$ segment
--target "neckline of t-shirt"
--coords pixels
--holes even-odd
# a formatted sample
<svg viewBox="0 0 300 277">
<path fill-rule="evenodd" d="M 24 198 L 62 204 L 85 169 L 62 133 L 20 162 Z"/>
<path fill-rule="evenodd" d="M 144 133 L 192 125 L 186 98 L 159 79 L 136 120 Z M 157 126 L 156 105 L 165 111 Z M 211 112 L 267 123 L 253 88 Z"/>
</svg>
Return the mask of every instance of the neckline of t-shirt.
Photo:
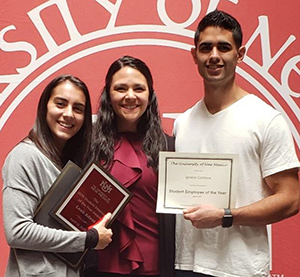
<svg viewBox="0 0 300 277">
<path fill-rule="evenodd" d="M 204 106 L 206 114 L 211 117 L 216 117 L 222 114 L 235 106 L 240 104 L 241 103 L 245 101 L 245 99 L 251 97 L 255 95 L 252 94 L 248 94 L 244 96 L 233 103 L 224 109 L 221 110 L 216 113 L 212 114 L 213 113 L 210 113 L 205 104 L 204 99 L 202 99 L 202 103 Z"/>
</svg>

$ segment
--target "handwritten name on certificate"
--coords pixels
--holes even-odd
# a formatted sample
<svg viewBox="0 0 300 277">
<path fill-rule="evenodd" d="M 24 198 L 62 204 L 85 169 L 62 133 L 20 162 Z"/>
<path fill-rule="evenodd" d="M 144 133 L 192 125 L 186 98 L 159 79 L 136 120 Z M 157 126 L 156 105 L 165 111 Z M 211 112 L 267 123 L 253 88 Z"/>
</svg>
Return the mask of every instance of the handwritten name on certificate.
<svg viewBox="0 0 300 277">
<path fill-rule="evenodd" d="M 213 154 L 191 153 L 169 152 L 160 152 L 159 163 L 159 177 L 157 207 L 156 212 L 161 213 L 181 213 L 184 208 L 201 204 L 208 205 L 212 205 L 221 208 L 230 208 L 235 206 L 235 202 L 237 182 L 237 177 L 238 155 L 230 154 Z"/>
</svg>

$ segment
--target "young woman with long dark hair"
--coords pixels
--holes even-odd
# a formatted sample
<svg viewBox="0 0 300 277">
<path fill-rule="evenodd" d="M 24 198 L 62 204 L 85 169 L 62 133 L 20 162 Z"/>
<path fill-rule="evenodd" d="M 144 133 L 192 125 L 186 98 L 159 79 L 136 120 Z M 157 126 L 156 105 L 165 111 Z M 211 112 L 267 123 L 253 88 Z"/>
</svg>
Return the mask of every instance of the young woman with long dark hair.
<svg viewBox="0 0 300 277">
<path fill-rule="evenodd" d="M 147 65 L 139 59 L 129 56 L 124 56 L 112 63 L 106 75 L 105 86 L 102 92 L 96 123 L 94 127 L 92 149 L 93 157 L 109 170 L 122 184 L 132 192 L 133 196 L 129 203 L 119 215 L 111 227 L 114 233 L 113 241 L 104 251 L 99 251 L 94 268 L 90 268 L 90 260 L 87 264 L 86 276 L 126 276 L 130 275 L 143 276 L 173 276 L 174 258 L 174 216 L 156 214 L 156 205 L 158 177 L 157 179 L 159 151 L 174 149 L 174 139 L 164 133 L 161 123 L 156 95 L 154 91 L 152 75 Z"/>
<path fill-rule="evenodd" d="M 111 230 L 104 227 L 110 216 L 109 214 L 99 223 L 87 232 L 63 231 L 43 226 L 34 222 L 34 215 L 38 206 L 68 160 L 72 160 L 80 166 L 84 166 L 87 160 L 90 147 L 92 127 L 90 97 L 86 85 L 79 79 L 70 75 L 61 75 L 51 81 L 44 90 L 39 101 L 37 115 L 34 127 L 26 138 L 19 142 L 8 155 L 3 166 L 3 212 L 4 224 L 7 241 L 10 247 L 10 253 L 5 276 L 11 277 L 24 276 L 79 276 L 81 272 L 69 267 L 56 256 L 53 252 L 81 252 L 86 248 L 104 249 L 110 242 L 112 234 Z"/>
</svg>

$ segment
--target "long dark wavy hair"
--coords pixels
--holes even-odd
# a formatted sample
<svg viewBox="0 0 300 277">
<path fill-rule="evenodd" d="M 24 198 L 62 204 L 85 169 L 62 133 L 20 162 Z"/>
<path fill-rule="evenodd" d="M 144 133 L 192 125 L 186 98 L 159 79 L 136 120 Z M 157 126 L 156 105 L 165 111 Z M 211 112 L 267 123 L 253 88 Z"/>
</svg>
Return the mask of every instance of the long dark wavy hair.
<svg viewBox="0 0 300 277">
<path fill-rule="evenodd" d="M 148 161 L 148 166 L 150 166 L 157 171 L 159 151 L 163 150 L 166 146 L 164 133 L 162 127 L 158 107 L 157 98 L 153 86 L 153 79 L 150 71 L 147 65 L 139 59 L 129 56 L 123 56 L 112 63 L 108 70 L 105 81 L 105 85 L 102 91 L 96 120 L 93 131 L 92 150 L 92 155 L 94 159 L 102 163 L 105 167 L 109 167 L 113 159 L 114 151 L 114 146 L 118 138 L 118 133 L 116 121 L 116 115 L 112 107 L 110 97 L 110 88 L 114 74 L 124 67 L 128 66 L 137 70 L 143 74 L 147 81 L 149 92 L 149 103 L 146 110 L 139 120 L 137 127 L 137 132 L 142 143 L 142 147 Z"/>
<path fill-rule="evenodd" d="M 58 168 L 62 168 L 68 160 L 71 160 L 82 167 L 87 163 L 91 145 L 92 127 L 91 108 L 90 95 L 87 87 L 83 81 L 78 78 L 71 75 L 60 75 L 52 80 L 45 88 L 41 96 L 38 104 L 37 115 L 34 126 L 29 133 L 28 138 L 32 140 L 37 146 Z M 86 99 L 83 124 L 81 128 L 72 138 L 68 140 L 62 152 L 59 151 L 54 141 L 52 133 L 47 123 L 46 117 L 47 115 L 47 104 L 55 88 L 65 82 L 70 82 L 83 92 Z"/>
</svg>

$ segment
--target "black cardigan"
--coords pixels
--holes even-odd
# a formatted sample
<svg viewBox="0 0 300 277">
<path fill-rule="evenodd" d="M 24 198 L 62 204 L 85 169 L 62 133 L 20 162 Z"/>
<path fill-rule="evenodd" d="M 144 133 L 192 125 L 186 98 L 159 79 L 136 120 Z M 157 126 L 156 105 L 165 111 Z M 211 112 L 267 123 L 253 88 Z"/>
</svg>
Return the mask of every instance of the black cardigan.
<svg viewBox="0 0 300 277">
<path fill-rule="evenodd" d="M 160 270 L 160 277 L 173 277 L 175 273 L 174 274 L 175 251 L 175 214 L 158 214 L 159 226 L 159 240 Z M 175 140 L 173 136 L 166 135 L 166 151 L 175 151 Z"/>
</svg>

